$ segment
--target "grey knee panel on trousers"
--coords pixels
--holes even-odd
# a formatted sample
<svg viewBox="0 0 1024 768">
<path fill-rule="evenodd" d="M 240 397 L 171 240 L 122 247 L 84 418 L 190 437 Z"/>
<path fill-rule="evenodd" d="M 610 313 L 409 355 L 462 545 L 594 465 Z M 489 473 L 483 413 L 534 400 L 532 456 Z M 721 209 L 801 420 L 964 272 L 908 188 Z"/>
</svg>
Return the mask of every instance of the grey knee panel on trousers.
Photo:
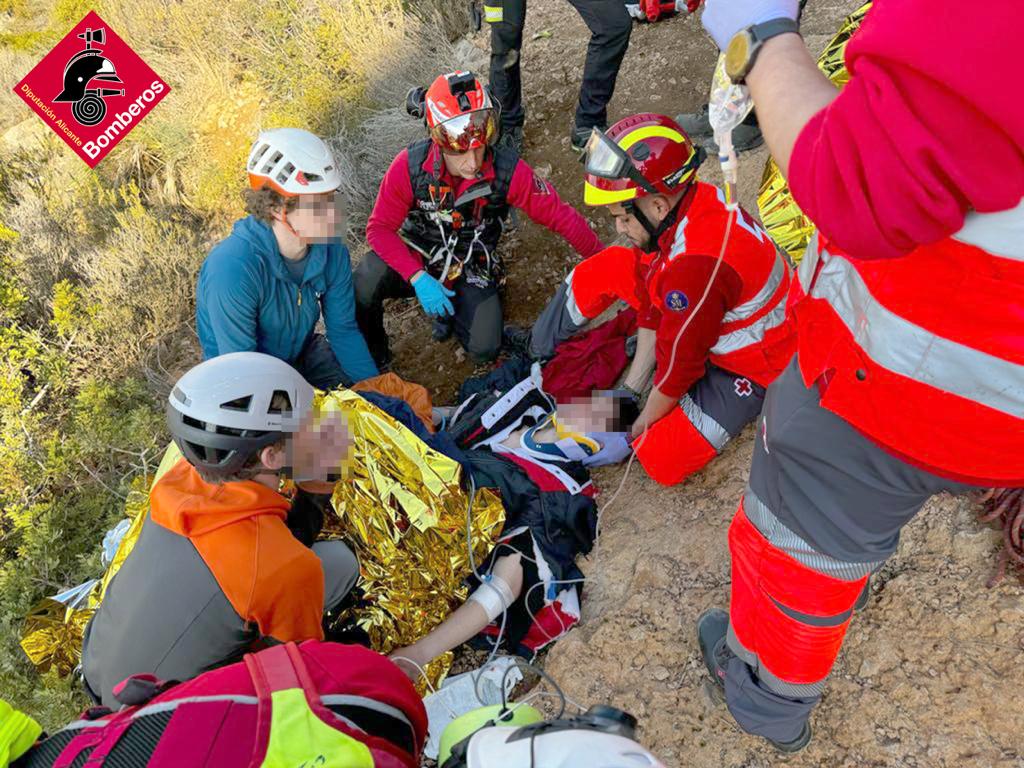
<svg viewBox="0 0 1024 768">
<path fill-rule="evenodd" d="M 545 360 L 553 357 L 557 346 L 566 341 L 586 326 L 590 319 L 583 316 L 576 304 L 571 288 L 573 271 L 561 282 L 555 294 L 545 307 L 532 326 L 529 352 L 532 357 L 539 360 Z"/>
</svg>

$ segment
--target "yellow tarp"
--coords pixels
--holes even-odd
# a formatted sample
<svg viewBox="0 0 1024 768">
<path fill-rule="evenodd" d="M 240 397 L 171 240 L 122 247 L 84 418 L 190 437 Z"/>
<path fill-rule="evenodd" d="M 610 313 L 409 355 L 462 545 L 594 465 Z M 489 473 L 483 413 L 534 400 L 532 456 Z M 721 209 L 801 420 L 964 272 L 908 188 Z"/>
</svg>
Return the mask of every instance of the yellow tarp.
<svg viewBox="0 0 1024 768">
<path fill-rule="evenodd" d="M 763 224 L 774 241 L 798 263 L 815 229 L 815 225 L 805 216 L 793 199 L 786 182 L 774 161 L 770 157 L 765 166 L 758 198 L 759 215 Z M 871 5 L 870 1 L 859 8 L 844 20 L 839 30 L 826 47 L 817 62 L 820 70 L 838 87 L 844 86 L 849 79 L 844 60 L 845 48 L 851 37 L 858 28 Z"/>
</svg>

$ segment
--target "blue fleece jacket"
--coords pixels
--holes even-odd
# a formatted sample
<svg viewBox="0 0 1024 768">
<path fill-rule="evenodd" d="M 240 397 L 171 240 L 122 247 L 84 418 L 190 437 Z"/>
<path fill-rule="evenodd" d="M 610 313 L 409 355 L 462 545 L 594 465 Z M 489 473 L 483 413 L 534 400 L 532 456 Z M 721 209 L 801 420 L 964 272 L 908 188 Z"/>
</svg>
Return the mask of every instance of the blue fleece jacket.
<svg viewBox="0 0 1024 768">
<path fill-rule="evenodd" d="M 351 267 L 348 249 L 339 240 L 309 246 L 306 266 L 301 285 L 294 283 L 287 270 L 270 226 L 250 216 L 236 222 L 230 235 L 211 250 L 200 271 L 196 294 L 196 326 L 205 359 L 232 352 L 257 351 L 294 363 L 313 333 L 322 311 L 328 341 L 345 374 L 355 382 L 377 375 L 378 371 L 355 321 Z"/>
</svg>

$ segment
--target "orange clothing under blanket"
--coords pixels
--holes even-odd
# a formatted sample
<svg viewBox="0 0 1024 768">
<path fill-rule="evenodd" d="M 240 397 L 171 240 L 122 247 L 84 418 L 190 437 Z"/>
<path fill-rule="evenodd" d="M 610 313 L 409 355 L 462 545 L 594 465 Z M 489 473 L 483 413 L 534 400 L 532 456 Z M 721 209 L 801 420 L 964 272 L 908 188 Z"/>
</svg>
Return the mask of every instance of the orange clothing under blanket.
<svg viewBox="0 0 1024 768">
<path fill-rule="evenodd" d="M 350 388 L 355 392 L 368 391 L 400 399 L 407 403 L 429 432 L 433 433 L 435 429 L 432 420 L 432 403 L 428 390 L 421 385 L 405 381 L 395 373 L 389 372 L 359 382 Z"/>
<path fill-rule="evenodd" d="M 206 483 L 189 463 L 182 459 L 153 486 L 150 497 L 152 522 L 190 539 L 240 618 L 258 625 L 261 634 L 282 642 L 323 639 L 324 579 L 322 567 L 317 556 L 294 537 L 284 523 L 291 503 L 277 492 L 255 481 L 244 481 L 215 484 Z"/>
</svg>

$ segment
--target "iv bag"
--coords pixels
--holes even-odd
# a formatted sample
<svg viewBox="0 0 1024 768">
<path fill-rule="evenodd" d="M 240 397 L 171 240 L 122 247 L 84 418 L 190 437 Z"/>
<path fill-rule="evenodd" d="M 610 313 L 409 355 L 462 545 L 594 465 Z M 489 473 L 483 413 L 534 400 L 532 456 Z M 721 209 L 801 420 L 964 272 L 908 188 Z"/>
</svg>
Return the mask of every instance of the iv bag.
<svg viewBox="0 0 1024 768">
<path fill-rule="evenodd" d="M 725 72 L 725 54 L 721 53 L 713 75 L 709 100 L 709 120 L 717 142 L 721 146 L 719 138 L 731 133 L 753 109 L 753 102 L 749 90 L 746 86 L 733 83 Z"/>
</svg>

